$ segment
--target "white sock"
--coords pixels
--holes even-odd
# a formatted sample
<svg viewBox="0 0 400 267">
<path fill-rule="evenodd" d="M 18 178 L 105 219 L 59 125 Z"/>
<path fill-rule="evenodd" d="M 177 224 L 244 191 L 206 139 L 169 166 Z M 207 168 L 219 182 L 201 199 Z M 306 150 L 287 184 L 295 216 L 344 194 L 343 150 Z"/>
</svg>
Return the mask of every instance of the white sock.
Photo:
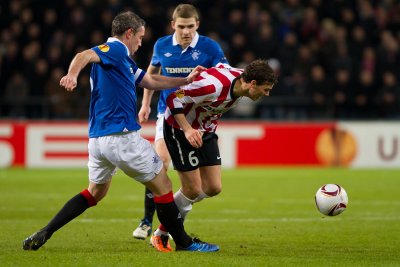
<svg viewBox="0 0 400 267">
<path fill-rule="evenodd" d="M 158 227 L 155 232 L 154 230 L 154 232 L 153 235 L 158 236 L 164 235 L 168 235 L 168 232 L 166 232 L 162 230 L 161 231 Z"/>
<path fill-rule="evenodd" d="M 202 191 L 199 195 L 199 196 L 195 198 L 193 203 L 196 203 L 201 201 L 205 198 L 209 198 L 209 196 Z"/>
<path fill-rule="evenodd" d="M 189 213 L 192 208 L 192 205 L 194 202 L 195 201 L 188 198 L 182 193 L 181 189 L 179 189 L 174 195 L 174 200 L 178 208 L 183 219 L 185 219 L 186 215 Z"/>
</svg>

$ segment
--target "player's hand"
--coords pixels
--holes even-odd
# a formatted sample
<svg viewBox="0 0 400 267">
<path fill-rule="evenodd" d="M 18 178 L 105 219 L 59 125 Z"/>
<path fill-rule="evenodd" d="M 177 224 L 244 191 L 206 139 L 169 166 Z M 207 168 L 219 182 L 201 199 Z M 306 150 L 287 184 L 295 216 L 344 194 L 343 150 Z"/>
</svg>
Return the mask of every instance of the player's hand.
<svg viewBox="0 0 400 267">
<path fill-rule="evenodd" d="M 64 87 L 67 91 L 72 91 L 76 88 L 77 84 L 77 78 L 72 76 L 68 74 L 61 78 L 60 82 L 60 86 Z"/>
<path fill-rule="evenodd" d="M 203 144 L 202 137 L 203 133 L 200 131 L 192 128 L 190 129 L 189 129 L 184 132 L 186 138 L 192 146 L 196 148 L 200 148 Z"/>
<path fill-rule="evenodd" d="M 141 108 L 138 114 L 139 123 L 143 123 L 148 121 L 150 113 L 151 113 L 151 109 L 150 106 L 141 106 Z"/>
<path fill-rule="evenodd" d="M 194 68 L 190 74 L 186 77 L 187 82 L 189 83 L 193 82 L 193 81 L 202 71 L 206 70 L 206 68 L 202 66 L 198 65 L 198 66 Z"/>
</svg>

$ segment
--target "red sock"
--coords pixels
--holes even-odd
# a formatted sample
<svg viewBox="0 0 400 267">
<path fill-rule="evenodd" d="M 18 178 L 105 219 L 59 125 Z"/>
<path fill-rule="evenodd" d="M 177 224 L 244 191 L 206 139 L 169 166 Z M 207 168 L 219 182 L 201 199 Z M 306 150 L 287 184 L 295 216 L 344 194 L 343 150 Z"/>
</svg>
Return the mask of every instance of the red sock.
<svg viewBox="0 0 400 267">
<path fill-rule="evenodd" d="M 160 196 L 154 196 L 153 198 L 155 203 L 161 203 L 165 204 L 166 203 L 170 203 L 174 201 L 174 199 L 172 191 L 170 191 L 170 192 L 164 195 Z"/>
<path fill-rule="evenodd" d="M 162 231 L 167 232 L 169 231 L 161 224 L 160 225 L 158 228 L 159 229 Z"/>
<path fill-rule="evenodd" d="M 85 197 L 88 202 L 89 207 L 91 207 L 97 205 L 97 201 L 95 199 L 88 190 L 89 189 L 84 189 L 86 190 L 83 190 L 80 194 Z"/>
<path fill-rule="evenodd" d="M 164 195 L 158 197 L 154 196 L 154 202 L 157 203 L 169 203 L 174 201 L 173 195 L 172 191 Z M 160 223 L 159 229 L 165 232 L 168 232 L 168 230 L 161 224 Z"/>
<path fill-rule="evenodd" d="M 154 196 L 154 202 L 156 206 L 157 212 L 158 217 L 161 224 L 160 229 L 171 234 L 176 244 L 182 247 L 188 247 L 192 242 L 192 237 L 188 236 L 184 229 L 183 224 L 183 220 L 180 215 L 177 207 L 174 201 L 174 199 L 172 191 L 162 196 Z"/>
</svg>

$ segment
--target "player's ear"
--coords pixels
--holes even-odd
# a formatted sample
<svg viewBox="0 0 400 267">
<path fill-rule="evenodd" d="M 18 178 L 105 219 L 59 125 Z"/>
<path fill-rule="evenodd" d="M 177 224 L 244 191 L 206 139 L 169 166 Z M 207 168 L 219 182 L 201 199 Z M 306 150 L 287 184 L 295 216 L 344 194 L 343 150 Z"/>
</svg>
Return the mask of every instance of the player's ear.
<svg viewBox="0 0 400 267">
<path fill-rule="evenodd" d="M 125 36 L 128 40 L 133 34 L 134 36 L 134 32 L 133 28 L 129 28 L 129 29 L 125 31 Z"/>
<path fill-rule="evenodd" d="M 173 19 L 171 22 L 171 26 L 173 30 L 177 29 L 175 27 L 175 22 Z"/>
<path fill-rule="evenodd" d="M 198 19 L 196 22 L 196 31 L 198 29 L 200 25 L 200 21 Z"/>
</svg>

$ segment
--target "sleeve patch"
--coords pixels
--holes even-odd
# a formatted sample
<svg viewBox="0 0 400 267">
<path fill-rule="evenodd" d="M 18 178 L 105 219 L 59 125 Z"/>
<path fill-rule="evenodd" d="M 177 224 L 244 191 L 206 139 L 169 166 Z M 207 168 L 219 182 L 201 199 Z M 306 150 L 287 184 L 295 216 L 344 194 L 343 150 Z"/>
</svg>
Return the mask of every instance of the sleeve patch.
<svg viewBox="0 0 400 267">
<path fill-rule="evenodd" d="M 175 92 L 176 96 L 176 97 L 181 98 L 183 98 L 185 95 L 185 91 L 182 89 L 180 89 Z"/>
<path fill-rule="evenodd" d="M 101 44 L 103 45 L 99 45 L 98 47 L 101 51 L 105 53 L 109 51 L 110 47 L 106 44 Z"/>
</svg>

